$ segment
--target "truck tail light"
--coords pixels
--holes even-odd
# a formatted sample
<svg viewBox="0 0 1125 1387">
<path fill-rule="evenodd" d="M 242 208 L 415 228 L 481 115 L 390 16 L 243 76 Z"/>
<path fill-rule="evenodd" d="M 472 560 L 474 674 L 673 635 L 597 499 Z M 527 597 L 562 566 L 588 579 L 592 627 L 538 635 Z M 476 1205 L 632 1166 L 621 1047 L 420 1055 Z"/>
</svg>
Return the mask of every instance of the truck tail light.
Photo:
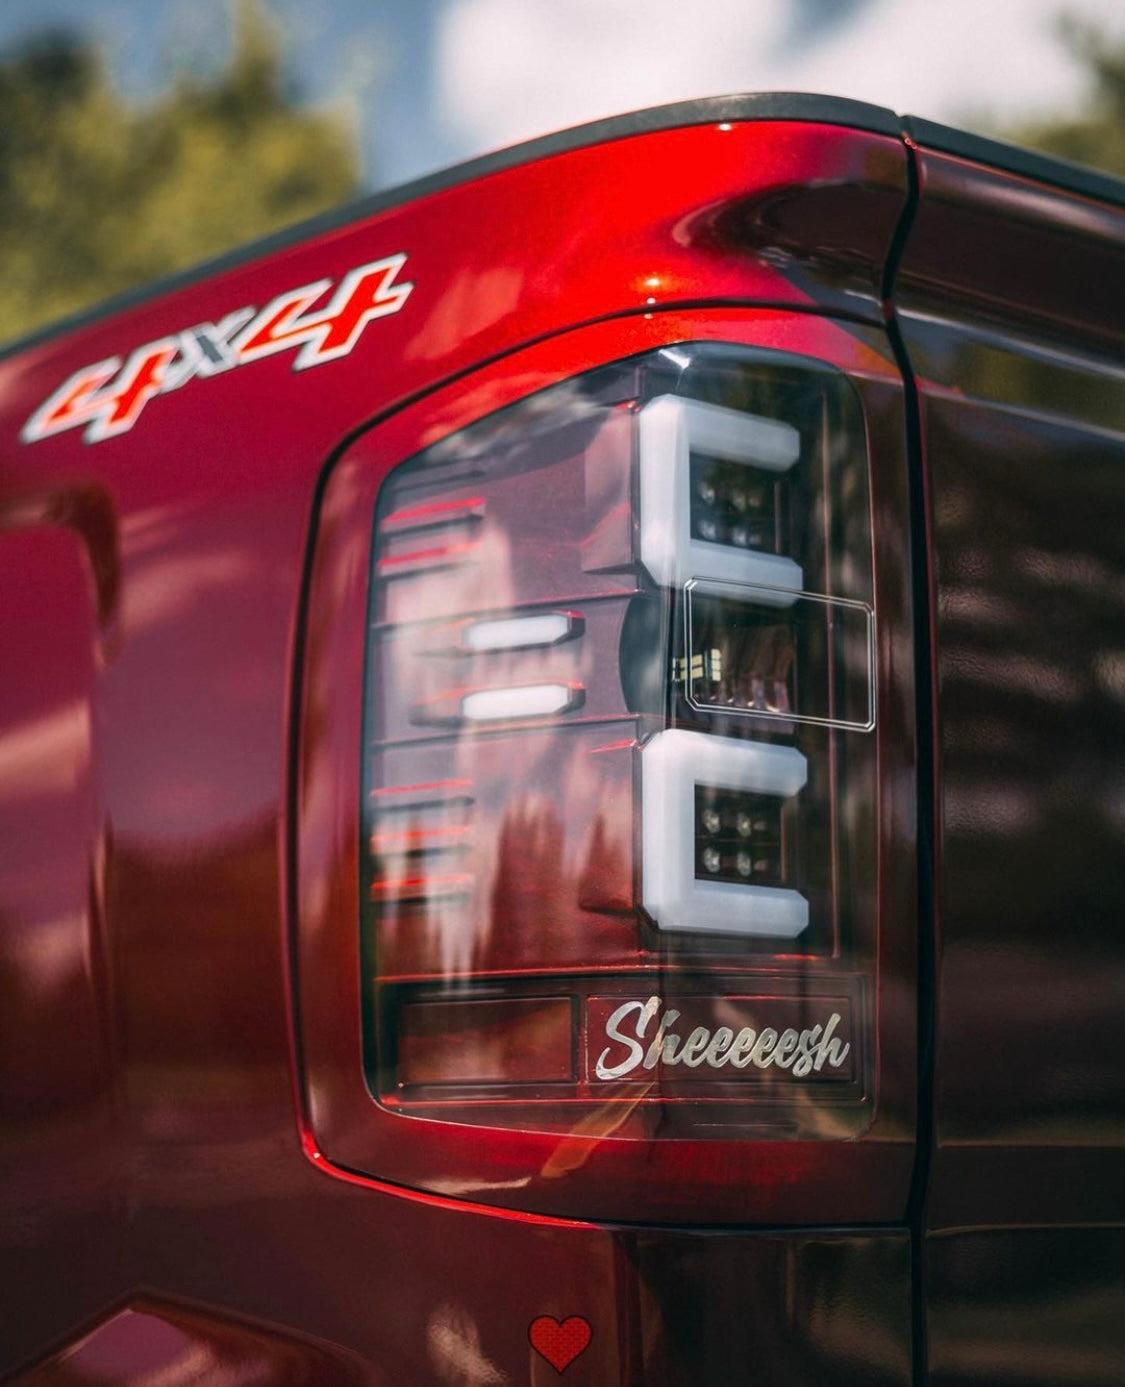
<svg viewBox="0 0 1125 1387">
<path fill-rule="evenodd" d="M 366 1074 L 375 1101 L 401 1116 L 521 1131 L 578 1132 L 594 1115 L 612 1112 L 614 1137 L 854 1136 L 871 1121 L 875 871 L 874 638 L 870 512 L 864 420 L 857 396 L 840 372 L 808 358 L 702 343 L 652 352 L 578 377 L 477 422 L 396 467 L 380 490 L 373 544 L 364 722 L 362 967 Z"/>
</svg>

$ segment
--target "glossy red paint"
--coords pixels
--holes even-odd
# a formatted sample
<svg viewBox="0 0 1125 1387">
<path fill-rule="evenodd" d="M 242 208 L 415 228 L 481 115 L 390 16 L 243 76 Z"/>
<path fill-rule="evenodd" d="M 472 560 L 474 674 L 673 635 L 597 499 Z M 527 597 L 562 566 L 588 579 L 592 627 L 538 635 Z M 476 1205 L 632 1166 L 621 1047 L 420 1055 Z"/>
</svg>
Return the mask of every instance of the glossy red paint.
<svg viewBox="0 0 1125 1387">
<path fill-rule="evenodd" d="M 1111 786 L 1060 853 L 1059 823 L 1115 755 L 1119 556 L 1104 518 L 1118 504 L 1120 212 L 1091 198 L 932 151 L 920 157 L 921 202 L 912 208 L 908 147 L 885 112 L 877 133 L 811 119 L 741 119 L 702 107 L 659 128 L 615 133 L 361 215 L 0 358 L 0 855 L 0 1368 L 18 1383 L 127 1382 L 154 1370 L 173 1387 L 201 1380 L 433 1383 L 921 1383 L 929 1333 L 934 1381 L 968 1387 L 1016 1360 L 1028 1381 L 1072 1382 L 1075 1360 L 1060 1351 L 1075 1323 L 1094 1345 L 1088 1380 L 1110 1383 L 1120 1350 L 1121 1068 L 1034 1030 L 1046 1000 L 1059 1028 L 1118 1042 L 1101 984 L 1120 972 Z M 506 402 L 611 358 L 686 339 L 731 340 L 802 352 L 839 365 L 858 385 L 869 427 L 879 624 L 880 873 L 871 934 L 879 962 L 876 1123 L 860 1140 L 617 1150 L 583 1136 L 561 1145 L 526 1136 L 490 1147 L 514 1187 L 479 1189 L 471 1140 L 388 1139 L 362 1082 L 356 948 L 359 703 L 369 522 L 377 483 L 404 456 Z M 398 313 L 369 321 L 347 356 L 298 372 L 285 351 L 149 396 L 130 430 L 87 444 L 76 429 L 24 444 L 20 430 L 65 381 L 96 364 L 401 252 L 413 290 Z M 972 758 L 1035 808 L 1034 831 L 994 836 L 982 860 L 973 831 L 995 809 Z M 1099 688 L 1056 704 L 1033 678 L 1076 633 Z M 990 704 L 973 672 L 1003 627 L 971 582 L 983 573 L 1018 628 L 998 649 L 1010 676 Z M 588 1322 L 589 1345 L 559 1373 L 528 1338 L 532 1324 Z M 1084 889 L 1085 925 L 1060 937 L 1045 862 Z M 941 932 L 929 942 L 926 858 L 939 837 Z M 929 1015 L 936 994 L 936 1149 L 930 1190 Z M 916 775 L 932 788 L 936 826 L 915 811 Z M 933 686 L 923 641 L 935 590 Z M 1026 533 L 1017 517 L 1042 512 L 1058 523 Z M 912 367 L 918 378 L 921 424 L 911 433 Z M 1085 733 L 1062 742 L 1058 707 Z M 926 777 L 930 725 L 940 780 Z M 1010 1356 L 1037 1333 L 1048 1351 Z"/>
<path fill-rule="evenodd" d="M 319 442 L 321 459 L 348 434 L 397 402 L 524 342 L 584 321 L 687 302 L 758 302 L 820 308 L 880 321 L 879 276 L 905 196 L 905 160 L 894 139 L 824 126 L 762 122 L 672 130 L 622 143 L 580 149 L 452 187 L 237 268 L 20 356 L 16 389 L 25 419 L 74 372 L 249 305 L 263 306 L 282 290 L 342 279 L 356 266 L 386 254 L 407 254 L 402 276 L 416 285 L 400 314 L 368 325 L 352 354 L 332 364 L 330 385 L 321 369 L 292 373 L 290 359 L 279 354 L 232 372 L 199 379 L 145 405 L 145 430 L 181 440 L 203 468 L 210 425 L 246 410 L 257 418 L 256 455 L 274 458 L 273 474 L 284 474 L 288 460 Z M 40 470 L 74 449 L 68 434 L 37 442 L 31 455 Z M 134 431 L 112 440 L 118 461 L 139 445 Z M 277 409 L 280 382 L 289 409 Z"/>
<path fill-rule="evenodd" d="M 317 521 L 316 564 L 332 542 L 351 467 L 338 467 L 318 521 L 320 479 L 337 449 L 363 425 L 512 350 L 543 340 L 523 382 L 501 372 L 490 389 L 516 393 L 586 361 L 678 335 L 667 311 L 678 304 L 773 303 L 846 315 L 842 326 L 808 321 L 802 334 L 885 380 L 886 348 L 861 344 L 847 320 L 878 341 L 880 271 L 905 197 L 905 157 L 896 139 L 831 126 L 754 122 L 668 130 L 559 154 L 358 221 L 34 346 L 1 362 L 5 571 L 33 582 L 19 626 L 4 612 L 10 667 L 43 671 L 2 731 L 41 778 L 56 755 L 47 713 L 73 719 L 75 771 L 57 788 L 8 786 L 1 813 L 25 835 L 20 859 L 54 875 L 59 899 L 28 908 L 5 870 L 6 1017 L 19 1019 L 3 1133 L 5 1364 L 15 1366 L 143 1285 L 340 1345 L 395 1381 L 522 1380 L 529 1371 L 528 1325 L 540 1315 L 588 1319 L 594 1335 L 568 1378 L 598 1383 L 723 1372 L 776 1351 L 677 1328 L 660 1305 L 682 1301 L 681 1275 L 702 1287 L 713 1254 L 730 1264 L 708 1317 L 721 1324 L 723 1303 L 743 1305 L 755 1258 L 776 1256 L 777 1242 L 689 1240 L 666 1289 L 637 1263 L 633 1236 L 572 1221 L 486 1211 L 463 1200 L 411 1195 L 340 1169 L 329 1179 L 292 1094 L 311 1081 L 321 1106 L 332 1084 L 294 1068 L 288 928 L 305 951 L 322 929 L 323 911 L 287 919 L 288 836 L 299 828 L 300 890 L 340 897 L 352 845 L 305 798 L 301 825 L 290 821 L 289 757 L 305 556 Z M 401 250 L 414 290 L 399 314 L 369 323 L 349 356 L 297 373 L 282 352 L 148 399 L 131 430 L 87 445 L 75 429 L 26 445 L 15 440 L 27 419 L 65 380 L 87 366 Z M 888 1094 L 887 1140 L 863 1177 L 871 1216 L 901 1217 L 911 1138 L 909 1062 Z M 863 1240 L 831 1244 L 844 1281 L 880 1286 L 904 1363 L 901 1279 L 887 1268 L 868 1278 Z M 796 1162 L 761 1165 L 791 1219 L 836 1218 L 826 1187 L 802 1205 Z M 313 616 L 306 625 L 309 672 L 354 650 L 353 633 Z M 551 348 L 556 333 L 624 316 L 575 347 Z M 302 757 L 341 729 L 311 722 L 306 698 Z M 65 624 L 43 627 L 38 600 L 57 588 Z M 430 429 L 465 411 L 452 392 L 428 415 Z M 600 1200 L 603 1217 L 633 1219 L 637 1208 Z M 340 1033 L 312 1036 L 302 1014 L 304 1042 L 340 1047 Z M 34 959 L 68 959 L 52 981 Z M 488 378 L 478 377 L 473 408 L 488 405 Z M 830 1314 L 817 1351 L 834 1354 Z"/>
<path fill-rule="evenodd" d="M 364 1387 L 384 1381 L 369 1365 L 327 1345 L 198 1306 L 141 1296 L 108 1313 L 40 1364 L 20 1374 L 18 1381 L 28 1387 L 73 1387 L 102 1382 L 205 1382 L 216 1387 L 243 1387 L 252 1382 L 268 1387 L 294 1387 L 313 1382 L 329 1387 Z"/>
</svg>

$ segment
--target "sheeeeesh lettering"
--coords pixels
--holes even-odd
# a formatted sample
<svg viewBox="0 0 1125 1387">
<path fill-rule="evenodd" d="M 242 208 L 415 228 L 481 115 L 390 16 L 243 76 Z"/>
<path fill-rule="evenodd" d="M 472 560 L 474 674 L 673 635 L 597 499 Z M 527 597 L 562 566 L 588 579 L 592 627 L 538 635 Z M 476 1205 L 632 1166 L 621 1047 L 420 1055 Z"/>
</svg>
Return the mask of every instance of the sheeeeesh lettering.
<svg viewBox="0 0 1125 1387">
<path fill-rule="evenodd" d="M 608 1017 L 604 1032 L 609 1043 L 595 1062 L 595 1074 L 601 1080 L 621 1079 L 639 1070 L 654 1070 L 657 1065 L 740 1069 L 773 1067 L 791 1070 L 794 1077 L 804 1078 L 825 1068 L 839 1069 L 850 1054 L 851 1044 L 835 1034 L 843 1019 L 834 1010 L 825 1022 L 800 1030 L 744 1027 L 738 1030 L 722 1025 L 713 1030 L 697 1025 L 686 1036 L 674 1028 L 682 1013 L 673 1007 L 664 1009 L 660 996 L 650 996 L 647 1001 L 631 1000 L 622 1003 Z"/>
</svg>

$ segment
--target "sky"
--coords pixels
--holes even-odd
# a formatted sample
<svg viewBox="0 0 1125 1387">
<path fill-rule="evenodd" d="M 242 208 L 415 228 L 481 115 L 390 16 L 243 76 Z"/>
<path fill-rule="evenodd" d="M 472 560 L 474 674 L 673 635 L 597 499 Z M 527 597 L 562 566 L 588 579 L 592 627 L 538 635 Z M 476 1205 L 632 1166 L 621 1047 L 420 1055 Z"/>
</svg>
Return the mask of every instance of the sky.
<svg viewBox="0 0 1125 1387">
<path fill-rule="evenodd" d="M 282 27 L 294 86 L 312 103 L 334 105 L 355 123 L 367 186 L 388 187 L 495 148 L 598 117 L 687 98 L 740 91 L 797 90 L 849 96 L 978 131 L 1066 111 L 1082 100 L 1086 77 L 1056 36 L 1053 23 L 1061 8 L 1101 24 L 1111 36 L 1125 37 L 1123 0 L 261 0 Z M 8 50 L 44 27 L 76 29 L 100 44 L 121 87 L 140 99 L 154 94 L 177 69 L 206 70 L 219 64 L 229 47 L 231 0 L 0 0 L 0 49 Z"/>
</svg>

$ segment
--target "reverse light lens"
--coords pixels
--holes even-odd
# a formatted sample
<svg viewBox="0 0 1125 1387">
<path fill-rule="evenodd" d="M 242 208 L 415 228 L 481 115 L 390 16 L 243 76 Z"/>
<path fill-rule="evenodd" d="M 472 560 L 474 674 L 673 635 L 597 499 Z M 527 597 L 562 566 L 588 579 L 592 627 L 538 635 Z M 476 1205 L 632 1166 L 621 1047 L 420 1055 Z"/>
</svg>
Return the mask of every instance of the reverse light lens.
<svg viewBox="0 0 1125 1387">
<path fill-rule="evenodd" d="M 569 1132 L 628 1091 L 616 1136 L 831 1135 L 859 1132 L 869 1119 L 871 928 L 874 870 L 874 626 L 865 435 L 858 400 L 841 374 L 816 362 L 740 348 L 687 346 L 618 363 L 543 392 L 453 435 L 395 469 L 381 489 L 373 547 L 364 754 L 365 834 L 362 945 L 367 1077 L 374 1099 L 397 1114 L 485 1126 Z"/>
<path fill-rule="evenodd" d="M 875 722 L 875 615 L 867 603 L 812 594 L 794 595 L 783 617 L 772 611 L 774 594 L 736 584 L 694 579 L 684 585 L 683 604 L 685 658 L 678 668 L 688 702 L 697 712 L 774 719 L 790 724 L 806 722 L 870 732 Z"/>
</svg>

